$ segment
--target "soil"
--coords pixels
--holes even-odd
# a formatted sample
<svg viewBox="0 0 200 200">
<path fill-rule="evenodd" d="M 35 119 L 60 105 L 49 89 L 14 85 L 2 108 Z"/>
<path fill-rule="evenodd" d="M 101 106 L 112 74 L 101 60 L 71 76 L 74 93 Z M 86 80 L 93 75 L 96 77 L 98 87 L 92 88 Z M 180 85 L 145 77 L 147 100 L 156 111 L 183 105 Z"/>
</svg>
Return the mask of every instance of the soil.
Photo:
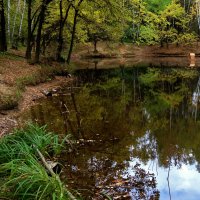
<svg viewBox="0 0 200 200">
<path fill-rule="evenodd" d="M 55 79 L 45 83 L 42 83 L 36 86 L 27 86 L 25 91 L 23 94 L 21 99 L 18 104 L 18 107 L 12 110 L 0 111 L 0 137 L 5 134 L 8 133 L 14 128 L 18 126 L 17 119 L 18 117 L 24 110 L 33 105 L 36 104 L 38 99 L 46 97 L 45 96 L 44 91 L 47 91 L 56 90 L 61 86 L 68 84 L 73 80 L 73 78 L 69 78 L 58 76 L 56 76 Z"/>
<path fill-rule="evenodd" d="M 40 98 L 45 97 L 45 91 L 50 91 L 68 83 L 74 79 L 72 78 L 68 78 L 65 76 L 56 76 L 50 79 L 44 83 L 40 83 L 34 86 L 26 86 L 23 90 L 20 98 L 18 102 L 14 99 L 18 97 L 16 95 L 17 85 L 17 81 L 24 78 L 29 77 L 32 75 L 36 75 L 43 68 L 39 65 L 32 65 L 28 64 L 26 60 L 17 52 L 12 52 L 5 55 L 0 55 L 0 113 L 0 137 L 5 134 L 10 132 L 13 128 L 17 127 L 18 123 L 17 124 L 17 119 L 21 112 L 22 112 L 30 106 L 36 103 L 36 100 Z M 12 97 L 15 104 L 10 110 L 2 110 L 1 106 L 3 106 L 1 100 L 3 96 L 8 97 Z"/>
</svg>

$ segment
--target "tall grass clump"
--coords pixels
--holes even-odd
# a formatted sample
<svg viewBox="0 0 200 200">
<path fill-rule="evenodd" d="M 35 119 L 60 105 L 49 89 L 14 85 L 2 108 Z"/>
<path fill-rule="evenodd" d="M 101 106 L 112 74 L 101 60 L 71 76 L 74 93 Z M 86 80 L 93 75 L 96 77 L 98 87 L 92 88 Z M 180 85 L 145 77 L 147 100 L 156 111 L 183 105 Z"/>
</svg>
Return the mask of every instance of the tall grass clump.
<svg viewBox="0 0 200 200">
<path fill-rule="evenodd" d="M 61 200 L 76 199 L 73 195 L 64 184 L 60 181 L 59 175 L 55 174 L 52 170 L 48 168 L 44 157 L 49 157 L 49 151 L 53 151 L 53 155 L 59 153 L 64 147 L 64 142 L 59 139 L 57 135 L 50 133 L 46 131 L 45 127 L 40 127 L 36 125 L 29 125 L 26 129 L 16 131 L 12 134 L 4 137 L 0 142 L 0 196 L 2 199 L 27 200 L 37 199 L 38 200 Z"/>
</svg>

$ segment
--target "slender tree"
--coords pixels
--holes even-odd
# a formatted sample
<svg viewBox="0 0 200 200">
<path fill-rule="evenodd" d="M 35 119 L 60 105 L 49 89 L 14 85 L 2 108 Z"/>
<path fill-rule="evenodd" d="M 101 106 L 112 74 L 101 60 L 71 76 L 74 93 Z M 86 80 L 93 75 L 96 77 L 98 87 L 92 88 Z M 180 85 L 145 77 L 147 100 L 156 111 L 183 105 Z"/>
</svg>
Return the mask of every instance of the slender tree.
<svg viewBox="0 0 200 200">
<path fill-rule="evenodd" d="M 17 16 L 19 13 L 20 5 L 20 1 L 22 0 L 18 0 L 18 1 L 15 14 L 14 16 L 13 25 L 11 39 L 12 44 L 14 47 L 14 44 L 13 44 L 15 41 L 14 42 L 15 38 L 14 40 L 15 32 L 15 28 L 16 24 Z"/>
<path fill-rule="evenodd" d="M 75 37 L 76 32 L 77 20 L 79 14 L 79 10 L 81 5 L 84 0 L 80 0 L 77 5 L 78 6 L 73 6 L 74 10 L 74 14 L 73 27 L 71 37 L 70 45 L 67 59 L 67 63 L 69 64 L 71 59 L 71 56 L 73 49 Z"/>
<path fill-rule="evenodd" d="M 42 3 L 40 12 L 39 17 L 38 27 L 37 31 L 36 44 L 35 61 L 34 59 L 35 63 L 36 63 L 40 62 L 39 61 L 41 50 L 41 43 L 42 29 L 45 18 L 45 14 L 48 4 L 53 0 L 43 0 Z"/>
<path fill-rule="evenodd" d="M 3 0 L 0 0 L 0 51 L 7 51 L 6 35 L 6 24 L 5 19 L 4 8 L 4 4 Z"/>
<path fill-rule="evenodd" d="M 32 9 L 32 0 L 28 0 L 27 2 L 28 6 L 28 17 L 27 15 L 28 23 L 28 27 L 27 42 L 26 55 L 26 59 L 29 60 L 31 59 L 31 51 L 32 47 L 31 49 L 32 34 L 32 21 L 31 17 Z"/>
<path fill-rule="evenodd" d="M 10 0 L 7 0 L 7 33 L 8 39 L 8 43 L 10 43 Z"/>
<path fill-rule="evenodd" d="M 62 0 L 60 0 L 59 8 L 60 12 L 59 28 L 58 46 L 57 50 L 56 59 L 57 61 L 61 61 L 62 60 L 61 55 L 61 53 L 63 49 L 63 34 L 64 26 L 69 14 L 70 9 L 72 5 L 70 2 L 69 5 L 67 7 L 66 12 L 64 18 L 63 15 L 63 7 L 62 2 L 63 4 Z"/>
<path fill-rule="evenodd" d="M 24 0 L 22 13 L 21 16 L 19 29 L 18 38 L 22 37 L 21 36 L 22 27 L 23 23 L 24 15 L 26 7 L 26 0 Z"/>
</svg>

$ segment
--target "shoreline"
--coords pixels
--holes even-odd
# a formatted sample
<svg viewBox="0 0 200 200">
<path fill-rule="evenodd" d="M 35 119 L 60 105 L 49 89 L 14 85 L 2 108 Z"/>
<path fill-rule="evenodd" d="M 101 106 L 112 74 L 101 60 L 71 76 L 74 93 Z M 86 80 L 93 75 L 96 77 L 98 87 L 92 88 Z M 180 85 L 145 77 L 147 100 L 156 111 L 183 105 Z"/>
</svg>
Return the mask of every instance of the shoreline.
<svg viewBox="0 0 200 200">
<path fill-rule="evenodd" d="M 41 65 L 29 65 L 23 56 L 18 57 L 19 52 L 12 52 L 5 55 L 0 55 L 0 105 L 5 92 L 5 96 L 9 101 L 5 103 L 9 104 L 10 108 L 6 109 L 0 108 L 0 137 L 10 131 L 17 126 L 17 117 L 27 108 L 35 104 L 38 99 L 45 97 L 44 93 L 42 91 L 47 90 L 45 91 L 56 89 L 63 85 L 68 84 L 75 79 L 67 77 L 65 73 L 66 71 L 62 64 L 56 63 L 47 64 L 41 63 Z M 77 48 L 73 54 L 72 62 L 74 66 L 78 66 L 77 69 L 83 69 L 85 68 L 90 69 L 94 68 L 102 69 L 113 68 L 118 65 L 128 67 L 133 66 L 133 63 L 136 64 L 142 65 L 144 60 L 151 66 L 153 62 L 159 66 L 163 64 L 170 67 L 188 67 L 189 65 L 188 52 L 194 51 L 197 57 L 195 65 L 200 66 L 200 52 L 196 45 L 184 47 L 177 47 L 173 45 L 169 48 L 161 48 L 157 46 L 140 46 L 140 47 L 132 45 L 113 44 L 112 48 L 104 43 L 99 45 L 99 53 L 104 56 L 99 59 L 96 57 L 90 57 L 92 50 L 92 46 L 87 44 L 86 50 L 83 45 Z M 80 59 L 86 55 L 88 56 L 83 59 Z M 105 56 L 109 54 L 109 58 Z M 114 46 L 117 50 L 117 55 Z M 113 52 L 111 54 L 107 51 Z M 172 62 L 173 66 L 170 66 Z"/>
<path fill-rule="evenodd" d="M 4 110 L 0 111 L 0 137 L 8 133 L 18 126 L 17 120 L 20 114 L 25 110 L 38 103 L 36 101 L 42 98 L 46 98 L 43 91 L 47 91 L 56 90 L 65 85 L 71 84 L 69 83 L 73 81 L 73 78 L 69 78 L 58 76 L 56 76 L 53 80 L 43 83 L 41 83 L 35 86 L 26 86 L 26 88 L 16 108 L 8 110 Z"/>
</svg>

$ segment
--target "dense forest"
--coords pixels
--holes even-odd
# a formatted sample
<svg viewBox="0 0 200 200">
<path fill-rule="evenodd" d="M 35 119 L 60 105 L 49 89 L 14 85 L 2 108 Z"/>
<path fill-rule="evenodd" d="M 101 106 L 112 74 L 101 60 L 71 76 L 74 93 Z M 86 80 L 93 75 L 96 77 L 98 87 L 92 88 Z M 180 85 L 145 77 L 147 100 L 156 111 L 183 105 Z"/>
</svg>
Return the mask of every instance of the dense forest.
<svg viewBox="0 0 200 200">
<path fill-rule="evenodd" d="M 194 42 L 198 39 L 200 24 L 200 1 L 184 0 L 167 0 L 163 1 L 155 0 L 97 0 L 92 1 L 88 0 L 10 0 L 0 0 L 0 51 L 6 51 L 8 47 L 16 49 L 20 47 L 25 47 L 27 60 L 32 60 L 36 63 L 39 62 L 41 54 L 45 55 L 47 49 L 51 49 L 54 59 L 58 61 L 66 60 L 69 64 L 74 45 L 77 43 L 83 43 L 92 42 L 94 45 L 94 52 L 98 51 L 97 45 L 99 41 L 124 42 L 133 43 L 138 45 L 142 44 L 149 45 L 160 44 L 161 47 L 170 43 L 175 43 L 176 45 Z"/>
</svg>

